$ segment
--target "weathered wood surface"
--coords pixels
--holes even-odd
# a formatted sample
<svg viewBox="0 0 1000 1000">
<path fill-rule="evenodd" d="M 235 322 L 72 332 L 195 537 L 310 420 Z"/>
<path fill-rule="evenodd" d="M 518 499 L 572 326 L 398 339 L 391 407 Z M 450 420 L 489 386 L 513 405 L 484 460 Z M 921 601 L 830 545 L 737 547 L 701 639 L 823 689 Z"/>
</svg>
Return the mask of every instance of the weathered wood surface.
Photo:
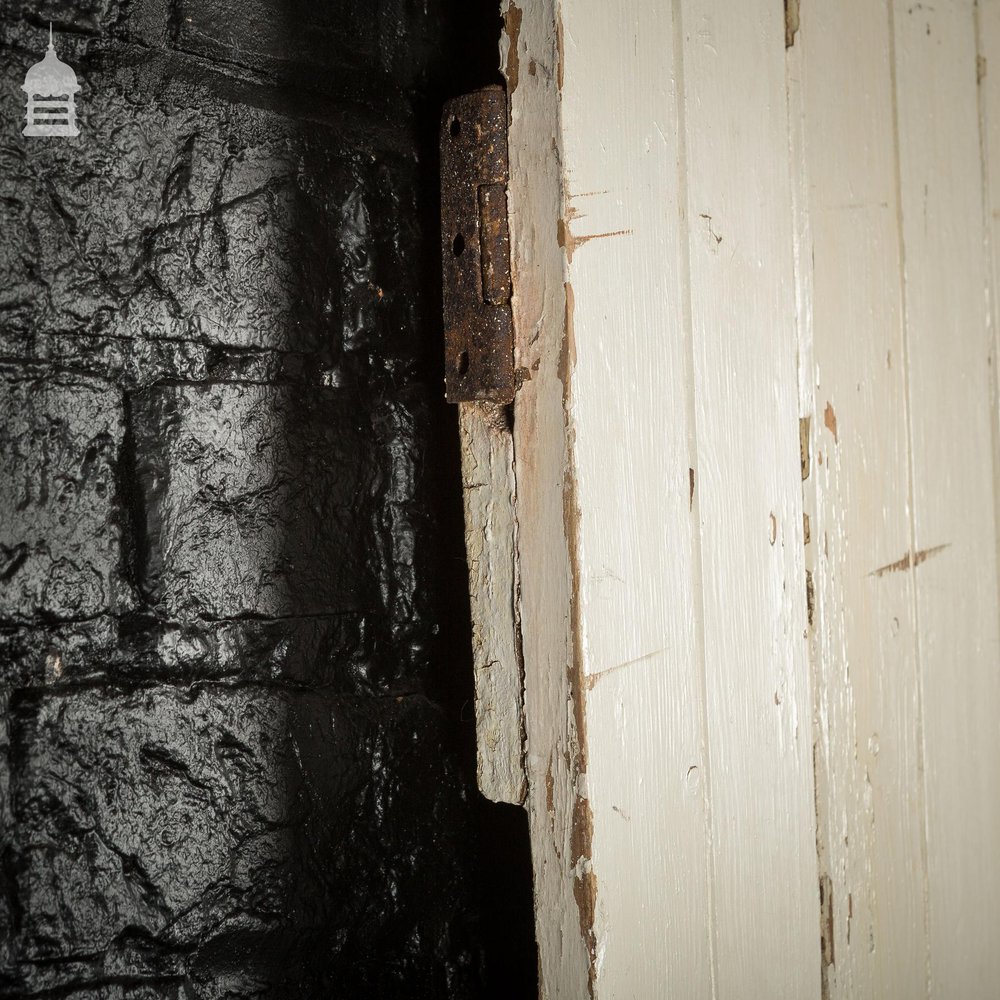
<svg viewBox="0 0 1000 1000">
<path fill-rule="evenodd" d="M 994 504 L 995 476 L 989 370 L 992 346 L 988 315 L 982 164 L 977 97 L 976 9 L 972 0 L 930 5 L 893 4 L 902 244 L 905 261 L 904 301 L 912 474 L 912 539 L 909 571 L 914 581 L 921 687 L 928 924 L 928 993 L 935 997 L 995 998 L 1000 980 L 1000 866 L 996 846 L 1000 841 L 1000 644 L 997 584 L 997 530 Z"/>
<path fill-rule="evenodd" d="M 818 883 L 814 828 L 811 717 L 803 556 L 792 233 L 782 7 L 765 0 L 719 3 L 682 2 L 693 373 L 703 612 L 716 932 L 716 997 L 809 997 L 819 990 Z M 665 703 L 667 719 L 678 709 Z"/>
<path fill-rule="evenodd" d="M 997 474 L 1000 438 L 996 365 L 1000 175 L 1000 68 L 1000 0 L 806 5 L 782 4 L 633 0 L 613 8 L 593 0 L 545 1 L 507 9 L 506 70 L 511 94 L 511 212 L 516 290 L 517 363 L 526 379 L 515 404 L 514 440 L 523 627 L 527 763 L 543 997 L 767 997 L 991 997 L 1000 978 L 1000 863 L 1000 611 L 997 592 Z"/>
<path fill-rule="evenodd" d="M 571 302 L 572 348 L 567 380 L 578 554 L 576 566 L 577 623 L 586 683 L 581 691 L 588 747 L 587 795 L 593 822 L 593 864 L 598 902 L 595 933 L 599 946 L 597 995 L 612 995 L 627 984 L 634 994 L 709 997 L 714 976 L 705 677 L 702 661 L 697 495 L 692 498 L 691 469 L 698 465 L 690 408 L 684 388 L 691 378 L 684 188 L 677 161 L 682 95 L 670 85 L 683 62 L 675 44 L 678 27 L 671 5 L 633 4 L 627 32 L 615 4 L 564 4 L 563 154 L 566 171 L 561 224 Z M 608 64 L 632 67 L 613 81 L 586 68 L 597 51 Z M 670 848 L 664 850 L 663 831 L 670 830 Z"/>
<path fill-rule="evenodd" d="M 821 869 L 830 884 L 830 939 L 824 971 L 830 996 L 988 996 L 995 992 L 1000 956 L 987 942 L 997 934 L 998 865 L 983 860 L 1000 834 L 1000 768 L 996 563 L 995 388 L 991 396 L 992 329 L 989 321 L 982 175 L 990 122 L 986 98 L 977 102 L 977 17 L 973 3 L 917 4 L 829 4 L 803 20 L 789 93 L 799 95 L 804 140 L 796 149 L 810 237 L 800 277 L 812 300 L 800 314 L 809 325 L 805 409 L 813 418 L 813 516 Z"/>
<path fill-rule="evenodd" d="M 522 804 L 525 793 L 522 684 L 517 613 L 515 492 L 513 462 L 513 442 L 504 407 L 488 403 L 463 403 L 458 406 L 461 450 L 475 681 L 478 786 L 483 795 L 494 801 Z"/>
<path fill-rule="evenodd" d="M 562 183 L 559 154 L 558 92 L 560 68 L 557 25 L 553 0 L 505 7 L 506 32 L 501 48 L 510 97 L 510 184 L 508 197 L 514 286 L 515 364 L 524 380 L 514 402 L 514 435 L 524 675 L 527 799 L 532 846 L 541 996 L 576 1000 L 588 996 L 597 949 L 593 928 L 594 897 L 590 869 L 590 825 L 585 794 L 585 752 L 577 707 L 580 703 L 579 632 L 574 623 L 574 510 L 569 439 L 564 399 L 570 345 L 567 330 L 567 303 L 557 225 L 561 210 Z"/>
<path fill-rule="evenodd" d="M 823 975 L 829 997 L 884 996 L 919 997 L 924 993 L 926 944 L 919 686 L 916 621 L 911 573 L 888 569 L 911 550 L 906 364 L 894 110 L 891 24 L 887 4 L 850 0 L 807 9 L 788 59 L 793 168 L 796 175 L 803 415 L 809 419 L 809 477 L 803 482 L 811 535 L 805 550 L 814 585 L 813 661 L 815 670 L 818 845 L 823 886 Z"/>
</svg>

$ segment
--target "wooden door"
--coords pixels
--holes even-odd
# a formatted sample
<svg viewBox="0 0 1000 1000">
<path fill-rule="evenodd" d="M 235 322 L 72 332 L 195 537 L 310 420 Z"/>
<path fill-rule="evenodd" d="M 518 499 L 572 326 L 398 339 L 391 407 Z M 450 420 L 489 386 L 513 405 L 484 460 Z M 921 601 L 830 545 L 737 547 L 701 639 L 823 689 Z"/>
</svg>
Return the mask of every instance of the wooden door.
<svg viewBox="0 0 1000 1000">
<path fill-rule="evenodd" d="M 542 993 L 548 998 L 994 998 L 1000 969 L 1000 619 L 997 590 L 996 211 L 1000 190 L 1000 1 L 934 3 L 681 0 L 544 0 L 505 9 L 504 59 L 511 109 L 509 205 L 515 282 L 516 363 L 522 375 L 512 425 L 479 441 L 466 410 L 468 461 L 491 452 L 508 516 L 500 532 L 517 565 L 501 579 L 520 621 L 521 645 L 508 644 L 506 737 L 480 749 L 516 802 L 522 757 L 532 829 Z M 484 512 L 470 509 L 470 533 L 482 550 Z M 481 600 L 476 619 L 510 630 Z"/>
</svg>

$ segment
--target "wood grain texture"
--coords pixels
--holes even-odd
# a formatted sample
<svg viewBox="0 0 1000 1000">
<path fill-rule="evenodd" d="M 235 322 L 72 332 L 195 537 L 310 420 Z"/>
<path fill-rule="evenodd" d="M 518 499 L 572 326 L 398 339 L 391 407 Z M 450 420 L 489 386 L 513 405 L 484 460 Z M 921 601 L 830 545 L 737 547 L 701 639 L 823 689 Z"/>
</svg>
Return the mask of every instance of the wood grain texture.
<svg viewBox="0 0 1000 1000">
<path fill-rule="evenodd" d="M 799 468 L 795 311 L 781 9 L 765 3 L 663 6 L 636 1 L 613 10 L 592 0 L 563 3 L 562 147 L 565 182 L 562 234 L 573 305 L 569 408 L 578 523 L 577 581 L 586 691 L 587 795 L 593 818 L 593 864 L 597 894 L 597 995 L 802 996 L 819 995 L 818 916 Z M 594 73 L 597 64 L 626 68 L 617 74 Z M 755 176 L 755 199 L 746 198 L 747 175 Z"/>
<path fill-rule="evenodd" d="M 569 406 L 578 515 L 578 596 L 586 680 L 587 792 L 593 819 L 593 863 L 597 886 L 598 996 L 712 996 L 712 918 L 704 687 L 698 589 L 697 511 L 691 489 L 694 448 L 686 391 L 690 365 L 687 323 L 686 229 L 681 205 L 677 73 L 674 50 L 677 27 L 670 4 L 563 3 L 564 60 L 562 117 L 565 175 L 562 232 L 573 305 Z M 613 77 L 592 71 L 595 59 L 630 69 Z"/>
<path fill-rule="evenodd" d="M 813 997 L 819 994 L 818 885 L 814 827 L 809 684 L 803 559 L 791 194 L 784 58 L 784 23 L 781 5 L 755 0 L 737 5 L 683 0 L 683 35 L 694 406 L 702 561 L 702 591 L 712 825 L 718 997 Z"/>
<path fill-rule="evenodd" d="M 515 448 L 525 650 L 527 754 L 543 996 L 719 998 L 984 997 L 997 993 L 1000 879 L 1000 620 L 997 587 L 1000 412 L 996 379 L 1000 73 L 999 2 L 796 4 L 793 26 L 771 2 L 551 0 L 507 13 L 518 363 L 530 375 L 515 403 Z"/>
<path fill-rule="evenodd" d="M 923 717 L 923 754 L 929 920 L 928 992 L 932 997 L 995 997 L 1000 976 L 1000 949 L 996 948 L 1000 870 L 994 855 L 1000 838 L 1000 723 L 1000 689 L 993 427 L 988 370 L 991 356 L 977 85 L 976 18 L 972 0 L 932 5 L 893 4 L 901 223 L 905 270 L 904 298 L 912 471 L 912 553 L 947 546 L 913 569 Z"/>
<path fill-rule="evenodd" d="M 987 247 L 988 285 L 990 335 L 989 340 L 990 357 L 988 365 L 993 416 L 994 505 L 998 547 L 998 567 L 1000 567 L 1000 369 L 1000 229 L 1000 0 L 982 0 L 976 7 L 978 34 L 977 74 L 979 89 L 980 140 L 983 170 L 983 208 Z"/>
<path fill-rule="evenodd" d="M 816 743 L 818 846 L 829 918 L 820 924 L 824 939 L 823 974 L 828 997 L 918 997 L 924 993 L 927 950 L 919 698 L 912 574 L 902 570 L 872 572 L 893 565 L 910 552 L 909 477 L 905 363 L 889 10 L 885 4 L 851 1 L 807 8 L 788 63 L 793 165 L 797 178 L 799 309 L 802 413 L 810 418 L 810 474 L 804 485 L 811 530 L 806 554 L 815 596 L 813 649 L 816 683 Z"/>
<path fill-rule="evenodd" d="M 558 235 L 562 190 L 558 92 L 559 74 L 558 28 L 554 0 L 539 0 L 522 8 L 505 3 L 505 31 L 500 48 L 510 101 L 510 165 L 509 208 L 514 286 L 515 366 L 527 374 L 513 404 L 526 738 L 527 804 L 531 834 L 541 997 L 545 1000 L 579 1000 L 590 993 L 595 962 L 588 821 L 584 796 L 585 755 L 576 707 L 581 703 L 574 610 L 572 473 L 564 395 L 568 351 L 567 304 Z"/>
<path fill-rule="evenodd" d="M 522 804 L 526 789 L 523 755 L 523 698 L 517 613 L 515 489 L 513 462 L 513 442 L 504 407 L 486 403 L 463 403 L 458 406 L 475 679 L 478 785 L 483 795 L 494 801 Z"/>
</svg>

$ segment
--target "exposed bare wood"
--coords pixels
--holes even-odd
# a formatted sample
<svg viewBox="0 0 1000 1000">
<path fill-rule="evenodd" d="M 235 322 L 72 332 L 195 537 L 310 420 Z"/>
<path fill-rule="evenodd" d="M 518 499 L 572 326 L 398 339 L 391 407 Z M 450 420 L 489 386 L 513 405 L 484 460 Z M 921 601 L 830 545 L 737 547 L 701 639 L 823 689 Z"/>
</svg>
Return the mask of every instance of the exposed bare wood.
<svg viewBox="0 0 1000 1000">
<path fill-rule="evenodd" d="M 997 380 L 999 121 L 1000 0 L 825 5 L 633 0 L 615 7 L 592 0 L 549 0 L 508 10 L 506 64 L 511 94 L 511 218 L 514 243 L 516 362 L 526 379 L 515 400 L 514 440 L 524 645 L 527 770 L 544 997 L 818 998 L 991 996 L 1000 977 L 998 930 L 1000 803 L 1000 629 L 997 584 L 1000 435 Z"/>
<path fill-rule="evenodd" d="M 523 730 L 523 697 L 517 616 L 515 495 L 514 490 L 513 443 L 504 406 L 487 403 L 461 403 L 459 415 L 475 675 L 478 782 L 482 794 L 495 801 L 522 804 L 525 793 Z"/>
<path fill-rule="evenodd" d="M 575 636 L 573 559 L 575 539 L 573 489 L 565 399 L 570 348 L 567 326 L 568 306 L 558 234 L 562 194 L 558 83 L 560 71 L 559 30 L 554 0 L 538 0 L 522 7 L 504 3 L 506 29 L 501 48 L 510 99 L 510 170 L 509 205 L 514 286 L 515 364 L 526 375 L 514 403 L 514 439 L 518 502 L 518 541 L 523 649 L 529 822 L 531 830 L 541 996 L 547 1000 L 580 1000 L 589 994 L 596 959 L 593 929 L 594 902 L 584 781 L 585 753 L 578 711 L 582 698 Z"/>
<path fill-rule="evenodd" d="M 825 895 L 823 993 L 832 1000 L 868 996 L 920 997 L 924 991 L 926 947 L 916 632 L 909 568 L 933 553 L 910 554 L 908 449 L 896 166 L 893 132 L 892 47 L 887 3 L 847 0 L 808 7 L 788 63 L 792 163 L 796 181 L 797 248 L 802 412 L 811 426 L 810 452 L 824 457 L 803 486 L 811 525 L 806 554 L 815 597 L 813 638 L 818 846 Z"/>
</svg>

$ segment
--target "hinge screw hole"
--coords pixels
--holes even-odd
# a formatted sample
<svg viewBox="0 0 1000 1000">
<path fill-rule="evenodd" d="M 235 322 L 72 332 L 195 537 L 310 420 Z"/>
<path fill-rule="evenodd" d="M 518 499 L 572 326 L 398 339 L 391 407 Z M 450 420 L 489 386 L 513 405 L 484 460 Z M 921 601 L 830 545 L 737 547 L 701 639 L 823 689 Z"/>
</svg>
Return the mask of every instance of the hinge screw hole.
<svg viewBox="0 0 1000 1000">
<path fill-rule="evenodd" d="M 457 137 L 461 131 L 461 122 L 457 117 L 453 117 L 450 123 L 449 130 L 452 137 Z"/>
<path fill-rule="evenodd" d="M 462 255 L 465 248 L 465 241 L 462 234 L 458 234 L 454 239 L 452 246 L 453 254 L 456 258 Z"/>
<path fill-rule="evenodd" d="M 456 372 L 460 375 L 464 375 L 468 372 L 469 366 L 469 358 L 467 350 L 459 353 L 456 359 L 455 366 Z"/>
</svg>

